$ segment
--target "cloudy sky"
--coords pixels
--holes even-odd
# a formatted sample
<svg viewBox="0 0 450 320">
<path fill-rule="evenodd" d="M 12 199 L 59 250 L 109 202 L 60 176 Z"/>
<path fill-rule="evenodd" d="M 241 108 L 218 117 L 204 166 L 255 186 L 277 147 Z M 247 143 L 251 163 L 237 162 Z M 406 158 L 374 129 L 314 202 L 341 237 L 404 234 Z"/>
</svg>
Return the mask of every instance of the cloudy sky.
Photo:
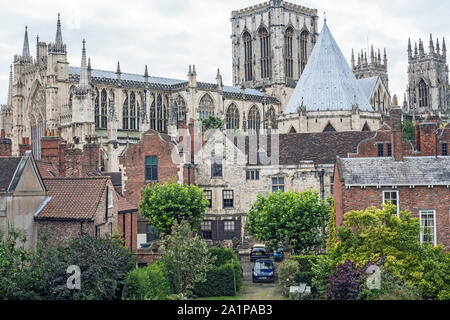
<svg viewBox="0 0 450 320">
<path fill-rule="evenodd" d="M 225 84 L 231 84 L 231 11 L 260 3 L 260 0 L 128 0 L 48 1 L 0 0 L 0 103 L 6 103 L 9 69 L 13 56 L 22 51 L 24 27 L 28 25 L 31 54 L 35 56 L 36 35 L 40 36 L 40 41 L 53 42 L 55 37 L 57 13 L 61 13 L 64 41 L 68 47 L 68 62 L 79 67 L 81 58 L 81 43 L 84 37 L 87 42 L 87 51 L 94 69 L 114 70 L 119 59 L 122 72 L 143 73 L 145 64 L 148 64 L 150 75 L 186 79 L 189 64 L 195 64 L 199 81 L 214 82 L 217 68 L 221 70 Z M 400 103 L 407 84 L 407 41 L 410 36 L 413 42 L 420 38 L 425 39 L 425 46 L 428 47 L 429 33 L 433 34 L 433 39 L 445 37 L 450 46 L 449 0 L 291 0 L 290 2 L 318 9 L 321 29 L 325 11 L 330 29 L 346 57 L 350 60 L 351 49 L 366 49 L 370 43 L 376 48 L 386 47 L 389 61 L 388 66 L 391 92 L 399 95 Z"/>
</svg>

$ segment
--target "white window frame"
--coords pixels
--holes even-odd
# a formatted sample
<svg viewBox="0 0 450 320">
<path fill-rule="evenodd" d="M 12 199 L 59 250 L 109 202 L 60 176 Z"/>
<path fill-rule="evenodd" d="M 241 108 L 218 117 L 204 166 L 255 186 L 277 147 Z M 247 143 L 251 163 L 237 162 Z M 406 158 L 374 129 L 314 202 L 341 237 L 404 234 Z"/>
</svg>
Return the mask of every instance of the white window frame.
<svg viewBox="0 0 450 320">
<path fill-rule="evenodd" d="M 108 208 L 113 208 L 114 206 L 113 197 L 113 193 L 111 188 L 109 188 L 108 191 Z"/>
<path fill-rule="evenodd" d="M 436 210 L 432 209 L 428 209 L 424 210 L 419 210 L 419 217 L 421 230 L 420 233 L 420 243 L 423 243 L 423 238 L 424 232 L 423 234 L 422 219 L 422 214 L 425 213 L 429 214 L 432 213 L 433 215 L 433 246 L 436 246 L 437 244 L 436 229 Z"/>
<path fill-rule="evenodd" d="M 383 190 L 382 192 L 383 204 L 387 203 L 386 202 L 385 195 L 386 192 L 394 192 L 396 193 L 397 203 L 396 207 L 397 211 L 397 217 L 399 214 L 400 208 L 400 204 L 399 191 L 397 190 Z"/>
</svg>

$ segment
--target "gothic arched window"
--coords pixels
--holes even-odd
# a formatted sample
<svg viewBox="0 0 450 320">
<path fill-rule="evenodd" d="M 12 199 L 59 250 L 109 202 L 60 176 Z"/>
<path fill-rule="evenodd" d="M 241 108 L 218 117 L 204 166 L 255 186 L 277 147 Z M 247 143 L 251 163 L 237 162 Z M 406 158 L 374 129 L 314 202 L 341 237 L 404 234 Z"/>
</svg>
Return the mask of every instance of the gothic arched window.
<svg viewBox="0 0 450 320">
<path fill-rule="evenodd" d="M 422 78 L 421 81 L 419 83 L 419 107 L 427 107 L 428 105 L 428 88 L 426 84 Z"/>
<path fill-rule="evenodd" d="M 186 120 L 186 105 L 185 101 L 181 95 L 178 95 L 175 100 L 174 103 L 174 122 L 175 120 L 177 124 L 179 120 Z"/>
<path fill-rule="evenodd" d="M 226 117 L 226 128 L 229 129 L 239 129 L 239 124 L 240 120 L 239 111 L 236 105 L 235 104 L 231 104 L 228 108 L 227 110 Z"/>
<path fill-rule="evenodd" d="M 270 38 L 268 33 L 266 29 L 265 28 L 261 28 L 259 32 L 260 47 L 261 57 L 260 61 L 261 73 L 261 78 L 269 78 L 271 69 L 270 66 Z"/>
<path fill-rule="evenodd" d="M 300 41 L 301 61 L 301 72 L 302 74 L 306 66 L 308 58 L 307 48 L 308 36 L 309 36 L 307 31 L 303 31 L 300 36 Z"/>
<path fill-rule="evenodd" d="M 129 129 L 129 111 L 128 100 L 128 96 L 126 96 L 123 106 L 123 118 L 122 116 L 123 122 L 123 129 Z M 128 94 L 126 93 L 125 93 L 126 95 Z"/>
<path fill-rule="evenodd" d="M 95 124 L 95 128 L 99 128 L 100 126 L 100 112 L 99 99 L 99 95 L 98 91 L 96 91 L 96 95 L 94 103 L 94 112 Z"/>
<path fill-rule="evenodd" d="M 324 130 L 324 132 L 334 132 L 336 131 L 334 127 L 329 123 L 328 124 Z"/>
<path fill-rule="evenodd" d="M 153 130 L 157 129 L 156 128 L 156 112 L 155 97 L 156 96 L 152 95 L 153 96 L 153 100 L 150 109 L 150 128 Z"/>
<path fill-rule="evenodd" d="M 292 28 L 288 28 L 285 33 L 285 67 L 286 77 L 289 78 L 293 78 L 293 45 L 294 31 Z"/>
<path fill-rule="evenodd" d="M 135 130 L 136 128 L 136 101 L 135 94 L 136 93 L 132 92 L 130 94 L 130 102 L 129 106 L 130 110 L 130 128 L 131 130 Z"/>
<path fill-rule="evenodd" d="M 257 107 L 258 106 L 252 106 L 249 112 L 248 117 L 248 127 L 249 131 L 258 132 L 260 128 L 260 113 Z"/>
<path fill-rule="evenodd" d="M 163 123 L 163 118 L 162 103 L 162 99 L 161 95 L 158 95 L 157 98 L 157 131 L 162 131 Z"/>
<path fill-rule="evenodd" d="M 113 91 L 111 90 L 110 89 L 109 96 L 109 113 L 111 116 L 115 114 L 115 96 Z"/>
<path fill-rule="evenodd" d="M 105 89 L 104 88 L 101 92 L 101 116 L 100 127 L 103 128 L 107 128 L 107 93 Z"/>
<path fill-rule="evenodd" d="M 199 118 L 200 120 L 209 118 L 210 116 L 214 116 L 214 104 L 213 100 L 209 94 L 205 94 L 201 99 L 199 105 L 198 112 Z"/>
<path fill-rule="evenodd" d="M 252 54 L 253 56 L 252 40 L 251 35 L 247 32 L 245 32 L 243 36 L 244 47 L 244 51 L 245 57 L 244 56 L 245 72 L 245 81 L 250 81 L 253 79 L 253 75 Z"/>
<path fill-rule="evenodd" d="M 268 111 L 267 114 L 267 123 L 270 123 L 270 127 L 273 129 L 277 129 L 278 128 L 277 123 L 276 114 L 275 110 L 273 106 L 271 106 Z"/>
</svg>

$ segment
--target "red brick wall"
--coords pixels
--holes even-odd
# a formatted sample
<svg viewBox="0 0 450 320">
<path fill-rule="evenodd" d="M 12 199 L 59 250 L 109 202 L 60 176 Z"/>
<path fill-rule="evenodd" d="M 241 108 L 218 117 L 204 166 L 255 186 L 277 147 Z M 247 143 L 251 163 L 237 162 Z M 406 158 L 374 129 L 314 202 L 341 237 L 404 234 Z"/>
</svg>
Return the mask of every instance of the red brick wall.
<svg viewBox="0 0 450 320">
<path fill-rule="evenodd" d="M 10 157 L 11 155 L 11 149 L 12 143 L 10 139 L 4 138 L 0 138 L 0 156 L 5 157 Z"/>
<path fill-rule="evenodd" d="M 118 216 L 118 223 L 119 229 L 122 234 L 124 238 L 124 243 L 126 247 L 132 249 L 130 250 L 135 250 L 137 247 L 138 220 L 138 211 L 134 212 L 120 213 Z"/>
<path fill-rule="evenodd" d="M 145 156 L 158 156 L 158 183 L 164 183 L 171 179 L 178 181 L 178 169 L 176 164 L 172 162 L 171 154 L 174 147 L 172 143 L 163 140 L 156 131 L 150 130 L 144 134 L 140 142 L 129 146 L 125 153 L 120 159 L 120 164 L 123 165 L 125 179 L 123 179 L 124 195 L 126 199 L 138 207 L 141 197 L 141 190 L 147 186 L 149 182 L 145 180 Z"/>
<path fill-rule="evenodd" d="M 420 146 L 421 156 L 433 156 L 437 155 L 437 145 L 436 136 L 437 124 L 434 122 L 427 123 L 423 123 L 419 125 L 420 135 Z"/>
<path fill-rule="evenodd" d="M 419 218 L 419 211 L 430 209 L 436 210 L 436 229 L 437 243 L 445 246 L 446 250 L 450 250 L 450 204 L 449 189 L 445 186 L 435 186 L 434 188 L 420 187 L 416 187 L 412 189 L 408 187 L 401 187 L 394 189 L 399 191 L 399 204 L 400 210 L 409 210 L 413 217 Z M 362 189 L 358 187 L 354 187 L 350 189 L 343 189 L 341 181 L 339 184 L 335 179 L 335 191 L 334 196 L 336 207 L 336 220 L 338 225 L 342 224 L 344 213 L 354 210 L 363 210 L 368 207 L 373 206 L 380 208 L 383 200 L 383 190 L 393 190 L 389 188 L 383 188 L 367 187 L 367 189 Z"/>
<path fill-rule="evenodd" d="M 37 231 L 38 233 L 38 237 L 45 232 L 48 236 L 48 245 L 54 247 L 60 246 L 64 246 L 68 245 L 71 240 L 76 237 L 80 236 L 82 234 L 88 234 L 95 237 L 95 228 L 93 222 L 67 221 L 45 220 L 36 220 Z"/>
<path fill-rule="evenodd" d="M 450 123 L 448 123 L 442 130 L 437 138 L 438 142 L 438 147 L 437 154 L 440 155 L 442 154 L 442 143 L 447 143 L 449 147 L 450 145 Z"/>
</svg>

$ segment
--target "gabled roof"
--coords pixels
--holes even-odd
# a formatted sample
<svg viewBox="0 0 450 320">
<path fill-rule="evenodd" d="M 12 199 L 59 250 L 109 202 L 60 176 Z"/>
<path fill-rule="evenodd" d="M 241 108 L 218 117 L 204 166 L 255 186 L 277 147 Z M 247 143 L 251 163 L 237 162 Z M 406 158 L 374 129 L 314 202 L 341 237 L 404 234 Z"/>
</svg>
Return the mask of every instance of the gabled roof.
<svg viewBox="0 0 450 320">
<path fill-rule="evenodd" d="M 58 176 L 59 174 L 59 169 L 56 167 L 51 163 L 49 163 L 37 160 L 36 163 L 40 174 L 43 179 L 46 178 L 53 178 Z"/>
<path fill-rule="evenodd" d="M 310 57 L 284 112 L 286 114 L 297 113 L 298 108 L 304 105 L 308 111 L 323 110 L 352 110 L 355 98 L 360 110 L 367 111 L 373 111 L 373 110 L 364 92 L 361 88 L 344 56 L 332 35 L 326 23 L 325 23 L 312 52 Z"/>
<path fill-rule="evenodd" d="M 138 207 L 134 205 L 127 200 L 123 197 L 121 195 L 117 194 L 118 198 L 118 212 L 121 213 L 125 213 L 138 211 Z"/>
<path fill-rule="evenodd" d="M 337 160 L 338 169 L 341 181 L 347 186 L 422 186 L 441 185 L 450 186 L 450 157 L 440 157 L 404 157 L 402 161 L 396 161 L 392 158 L 341 158 Z"/>
<path fill-rule="evenodd" d="M 10 184 L 12 180 L 18 166 L 22 158 L 18 157 L 0 157 L 0 192 L 7 191 Z"/>
<path fill-rule="evenodd" d="M 48 191 L 48 195 L 51 199 L 36 218 L 41 219 L 74 220 L 92 220 L 96 213 L 107 183 L 110 177 L 90 177 L 88 178 L 63 178 L 43 179 L 44 183 Z"/>
</svg>

